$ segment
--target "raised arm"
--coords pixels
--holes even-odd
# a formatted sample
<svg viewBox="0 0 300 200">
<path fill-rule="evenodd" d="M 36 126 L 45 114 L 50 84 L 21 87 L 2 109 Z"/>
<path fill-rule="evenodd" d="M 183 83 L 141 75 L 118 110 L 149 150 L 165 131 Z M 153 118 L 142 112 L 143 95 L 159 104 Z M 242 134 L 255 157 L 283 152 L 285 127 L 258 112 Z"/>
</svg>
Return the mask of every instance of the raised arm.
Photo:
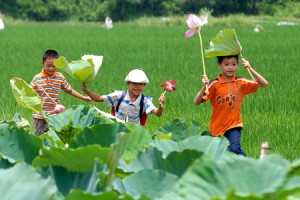
<svg viewBox="0 0 300 200">
<path fill-rule="evenodd" d="M 159 107 L 152 110 L 152 113 L 157 116 L 160 117 L 162 115 L 163 111 L 163 106 L 162 106 L 164 102 L 165 104 L 166 98 L 163 94 L 162 94 L 158 100 L 159 104 Z"/>
<path fill-rule="evenodd" d="M 209 80 L 207 76 L 205 75 L 203 75 L 202 80 L 202 88 L 199 90 L 194 99 L 194 103 L 195 105 L 199 105 L 202 101 L 203 97 L 205 94 L 206 86 L 209 82 Z"/>
<path fill-rule="evenodd" d="M 88 95 L 93 101 L 99 102 L 103 102 L 103 99 L 101 95 L 94 93 L 88 89 L 87 85 L 85 84 L 83 84 L 82 87 L 82 91 Z"/>
<path fill-rule="evenodd" d="M 260 87 L 266 87 L 268 86 L 268 82 L 265 78 L 252 68 L 249 61 L 244 58 L 242 60 L 242 64 L 244 68 L 249 69 L 249 70 L 254 77 L 257 81 Z"/>
<path fill-rule="evenodd" d="M 69 93 L 70 94 L 73 96 L 83 100 L 87 102 L 91 102 L 92 99 L 88 96 L 85 96 L 72 89 Z"/>
</svg>

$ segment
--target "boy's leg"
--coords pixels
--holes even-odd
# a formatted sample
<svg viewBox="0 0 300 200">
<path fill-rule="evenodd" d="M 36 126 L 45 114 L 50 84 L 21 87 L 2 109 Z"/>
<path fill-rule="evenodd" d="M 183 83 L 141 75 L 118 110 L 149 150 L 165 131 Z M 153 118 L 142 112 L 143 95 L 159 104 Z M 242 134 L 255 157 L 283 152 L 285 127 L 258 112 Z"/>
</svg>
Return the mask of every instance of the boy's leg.
<svg viewBox="0 0 300 200">
<path fill-rule="evenodd" d="M 242 127 L 238 127 L 226 131 L 224 135 L 228 140 L 229 140 L 230 144 L 228 147 L 228 150 L 234 153 L 241 155 L 246 156 L 246 155 L 241 148 L 240 142 L 241 132 Z"/>
<path fill-rule="evenodd" d="M 39 136 L 48 131 L 49 129 L 47 122 L 46 123 L 45 119 L 39 119 L 33 118 L 34 132 L 35 135 Z"/>
</svg>

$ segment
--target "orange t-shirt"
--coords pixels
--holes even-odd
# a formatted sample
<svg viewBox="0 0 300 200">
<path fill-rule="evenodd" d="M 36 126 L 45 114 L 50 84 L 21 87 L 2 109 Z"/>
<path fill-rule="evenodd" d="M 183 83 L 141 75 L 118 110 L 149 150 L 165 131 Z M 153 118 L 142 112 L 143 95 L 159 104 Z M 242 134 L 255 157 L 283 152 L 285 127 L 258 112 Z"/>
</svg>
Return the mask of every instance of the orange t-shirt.
<svg viewBox="0 0 300 200">
<path fill-rule="evenodd" d="M 212 113 L 209 128 L 212 136 L 216 136 L 223 135 L 226 130 L 237 127 L 243 127 L 240 110 L 244 96 L 248 94 L 256 92 L 258 88 L 258 83 L 255 81 L 249 80 L 245 78 L 233 77 L 229 83 L 223 79 L 221 74 L 219 74 L 217 79 L 210 82 L 208 86 L 209 94 L 204 96 L 202 102 L 209 100 L 212 106 Z"/>
</svg>

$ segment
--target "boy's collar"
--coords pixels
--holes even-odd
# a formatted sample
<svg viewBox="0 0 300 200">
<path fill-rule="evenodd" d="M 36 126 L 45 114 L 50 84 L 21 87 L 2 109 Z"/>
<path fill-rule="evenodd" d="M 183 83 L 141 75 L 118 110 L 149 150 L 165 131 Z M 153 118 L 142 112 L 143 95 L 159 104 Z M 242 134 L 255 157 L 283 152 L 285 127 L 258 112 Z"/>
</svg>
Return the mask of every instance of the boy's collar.
<svg viewBox="0 0 300 200">
<path fill-rule="evenodd" d="M 41 74 L 42 72 L 42 77 L 49 77 L 49 75 L 45 73 L 44 69 L 43 68 Z M 57 72 L 55 71 L 52 75 L 52 76 L 56 76 Z"/>
<path fill-rule="evenodd" d="M 138 106 L 140 105 L 141 95 L 141 93 L 134 102 L 131 102 L 130 99 L 130 95 L 128 89 L 127 92 L 124 98 L 125 99 L 130 101 L 133 105 L 137 107 Z"/>
<path fill-rule="evenodd" d="M 219 82 L 222 83 L 226 83 L 227 81 L 223 79 L 222 74 L 219 74 L 218 77 Z M 231 81 L 234 81 L 236 78 L 234 74 L 231 79 Z"/>
</svg>

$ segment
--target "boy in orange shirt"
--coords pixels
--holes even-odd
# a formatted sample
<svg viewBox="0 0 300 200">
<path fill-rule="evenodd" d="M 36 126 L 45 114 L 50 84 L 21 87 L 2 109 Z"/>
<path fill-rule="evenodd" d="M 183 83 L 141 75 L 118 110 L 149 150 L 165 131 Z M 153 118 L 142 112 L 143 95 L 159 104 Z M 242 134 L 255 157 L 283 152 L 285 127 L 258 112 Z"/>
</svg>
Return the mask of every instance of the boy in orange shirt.
<svg viewBox="0 0 300 200">
<path fill-rule="evenodd" d="M 40 97 L 42 105 L 42 112 L 33 112 L 32 117 L 34 128 L 34 134 L 38 136 L 49 130 L 48 125 L 44 118 L 43 113 L 44 112 L 48 113 L 51 116 L 56 115 L 55 110 L 55 106 L 60 103 L 60 99 L 59 92 L 62 90 L 73 96 L 81 99 L 87 102 L 91 102 L 91 98 L 87 96 L 84 96 L 76 91 L 72 89 L 71 85 L 70 85 L 62 74 L 56 71 L 56 67 L 54 66 L 54 62 L 59 56 L 58 52 L 54 50 L 46 50 L 43 55 L 42 66 L 43 64 L 43 70 L 39 74 L 35 75 L 33 79 L 30 84 L 30 85 L 37 93 Z"/>
<path fill-rule="evenodd" d="M 246 156 L 246 155 L 241 148 L 240 141 L 241 131 L 243 126 L 240 111 L 241 106 L 244 96 L 257 91 L 258 87 L 267 87 L 268 83 L 267 80 L 252 68 L 248 60 L 244 59 L 242 61 L 243 68 L 249 69 L 256 80 L 251 80 L 244 78 L 235 77 L 235 72 L 238 67 L 238 55 L 232 55 L 228 56 L 218 56 L 218 66 L 221 70 L 223 74 L 219 74 L 217 79 L 210 81 L 207 76 L 203 76 L 202 81 L 202 87 L 196 95 L 193 102 L 198 105 L 209 100 L 212 106 L 212 112 L 209 129 L 211 133 L 211 136 L 217 136 L 224 135 L 228 139 L 230 144 L 228 149 L 234 153 Z M 209 94 L 205 94 L 206 84 L 208 87 Z"/>
</svg>

